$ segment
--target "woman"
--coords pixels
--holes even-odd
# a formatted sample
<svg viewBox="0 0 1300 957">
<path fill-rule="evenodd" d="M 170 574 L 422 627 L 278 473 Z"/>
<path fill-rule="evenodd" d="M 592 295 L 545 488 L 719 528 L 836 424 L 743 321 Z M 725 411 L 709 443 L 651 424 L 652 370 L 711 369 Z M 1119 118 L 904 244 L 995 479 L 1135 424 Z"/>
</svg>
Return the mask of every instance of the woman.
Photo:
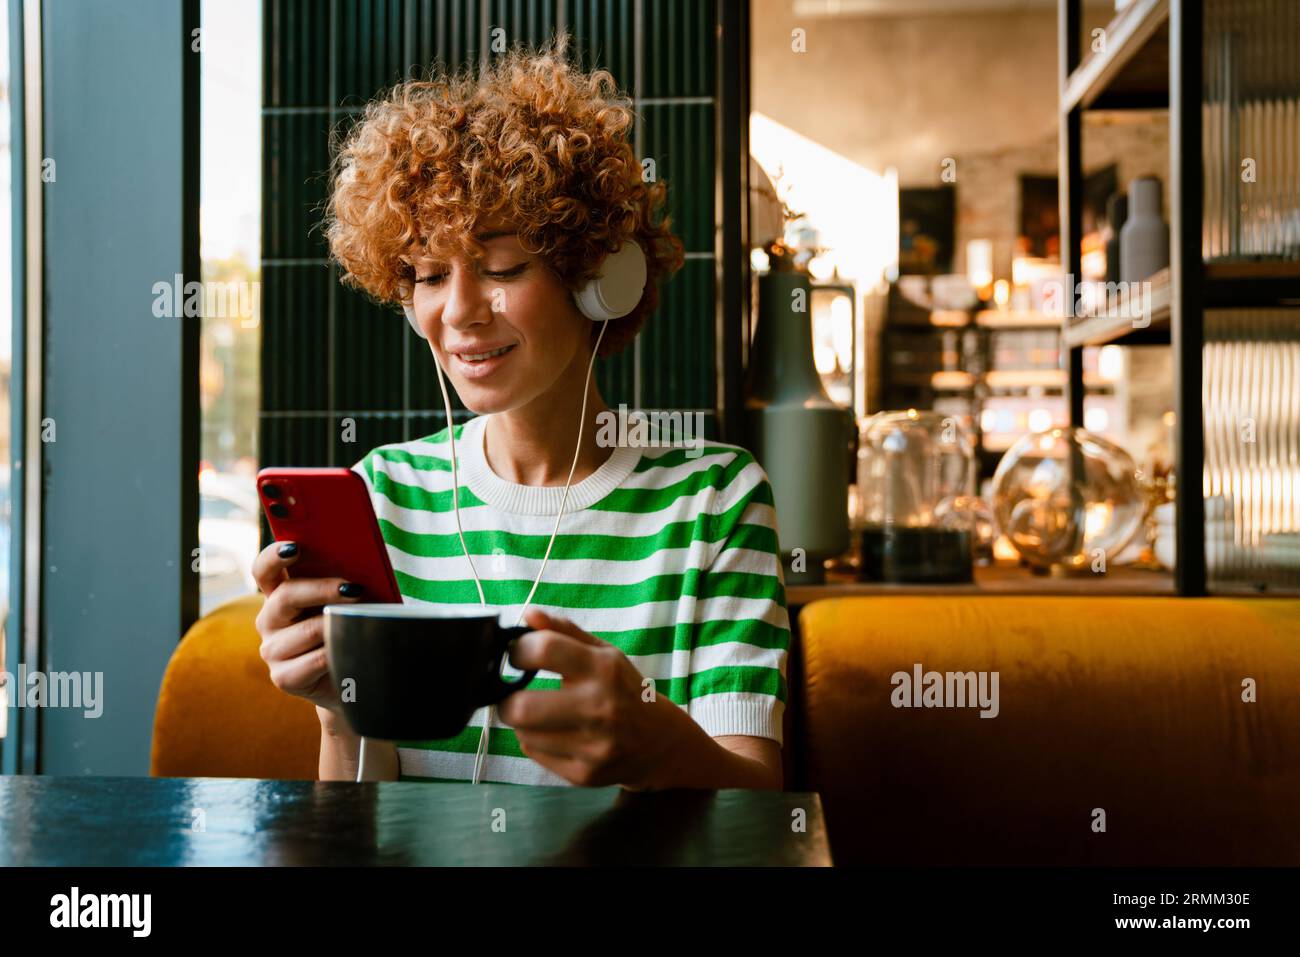
<svg viewBox="0 0 1300 957">
<path fill-rule="evenodd" d="M 789 631 L 771 491 L 766 474 L 743 448 L 707 442 L 702 449 L 607 447 L 597 426 L 608 409 L 589 373 L 595 358 L 625 349 L 657 304 L 656 282 L 682 266 L 681 243 L 653 215 L 665 192 L 662 184 L 647 185 L 628 140 L 632 117 L 604 70 L 585 75 L 564 61 L 562 36 L 553 50 L 505 55 L 486 72 L 402 84 L 371 106 L 340 149 L 327 225 L 331 249 L 346 282 L 384 303 L 402 304 L 460 398 L 477 416 L 454 430 L 374 450 L 355 467 L 366 478 L 405 601 L 439 607 L 481 603 L 514 611 L 533 630 L 514 643 L 509 663 L 541 674 L 491 713 L 480 712 L 457 738 L 428 742 L 367 742 L 367 777 L 477 780 L 538 784 L 621 785 L 632 790 L 672 787 L 782 787 L 780 745 Z M 258 556 L 254 574 L 267 599 L 258 620 L 263 656 L 277 687 L 315 702 L 321 725 L 320 775 L 324 780 L 356 777 L 359 742 L 339 715 L 322 648 L 322 605 L 366 599 L 351 582 L 287 578 L 300 553 L 295 543 L 274 543 Z M 625 317 L 595 324 L 579 310 L 574 294 L 602 272 L 607 255 L 632 243 L 645 253 L 645 290 Z"/>
</svg>

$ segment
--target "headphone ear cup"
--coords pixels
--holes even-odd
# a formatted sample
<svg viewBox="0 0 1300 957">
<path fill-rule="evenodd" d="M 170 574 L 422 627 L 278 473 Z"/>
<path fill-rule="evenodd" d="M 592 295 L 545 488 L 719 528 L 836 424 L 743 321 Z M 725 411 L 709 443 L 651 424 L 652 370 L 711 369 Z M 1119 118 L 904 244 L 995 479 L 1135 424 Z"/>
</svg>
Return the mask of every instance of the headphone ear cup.
<svg viewBox="0 0 1300 957">
<path fill-rule="evenodd" d="M 426 338 L 424 333 L 417 322 L 413 308 L 409 306 L 403 305 L 403 309 L 408 322 L 417 335 L 422 338 Z"/>
<path fill-rule="evenodd" d="M 592 321 L 601 321 L 620 318 L 631 312 L 641 300 L 647 277 L 647 266 L 644 250 L 634 241 L 628 240 L 617 250 L 608 254 L 602 263 L 599 275 L 575 292 L 575 301 L 580 311 Z"/>
</svg>

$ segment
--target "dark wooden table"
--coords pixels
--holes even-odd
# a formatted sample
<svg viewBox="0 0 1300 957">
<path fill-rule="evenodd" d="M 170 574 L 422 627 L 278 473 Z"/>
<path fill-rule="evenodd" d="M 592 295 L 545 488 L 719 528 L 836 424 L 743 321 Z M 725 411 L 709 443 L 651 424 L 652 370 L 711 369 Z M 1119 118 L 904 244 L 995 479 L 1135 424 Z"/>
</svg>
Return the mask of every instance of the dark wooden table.
<svg viewBox="0 0 1300 957">
<path fill-rule="evenodd" d="M 408 782 L 355 783 L 199 778 L 0 776 L 0 866 L 351 865 L 683 865 L 694 866 L 831 865 L 831 858 L 819 797 L 809 793 L 734 790 L 633 793 L 617 788 L 588 789 Z"/>
</svg>

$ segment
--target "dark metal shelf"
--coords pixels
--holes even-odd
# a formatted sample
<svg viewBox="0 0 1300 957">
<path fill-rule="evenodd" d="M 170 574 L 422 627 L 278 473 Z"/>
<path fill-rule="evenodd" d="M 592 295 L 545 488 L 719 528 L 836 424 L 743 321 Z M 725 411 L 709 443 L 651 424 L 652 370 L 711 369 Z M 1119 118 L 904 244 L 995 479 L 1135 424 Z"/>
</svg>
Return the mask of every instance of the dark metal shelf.
<svg viewBox="0 0 1300 957">
<path fill-rule="evenodd" d="M 1208 309 L 1285 307 L 1300 306 L 1300 262 L 1213 262 L 1205 264 L 1202 278 L 1203 306 Z M 1068 348 L 1115 343 L 1129 345 L 1169 343 L 1172 298 L 1169 274 L 1166 269 L 1152 279 L 1151 311 L 1136 320 L 1122 305 L 1115 313 L 1079 317 L 1063 330 L 1063 344 Z"/>
<path fill-rule="evenodd" d="M 1217 261 L 1206 264 L 1204 283 L 1206 308 L 1250 308 L 1300 306 L 1300 261 L 1245 261 L 1239 262 Z"/>
<path fill-rule="evenodd" d="M 1168 269 L 1151 278 L 1150 309 L 1135 317 L 1123 298 L 1115 312 L 1075 318 L 1063 331 L 1063 343 L 1066 348 L 1103 345 L 1109 343 L 1138 344 L 1168 344 L 1170 335 L 1171 291 Z"/>
<path fill-rule="evenodd" d="M 1203 194 L 1202 116 L 1204 0 L 1135 0 L 1105 28 L 1105 47 L 1081 61 L 1083 0 L 1058 0 L 1058 49 L 1061 71 L 1060 126 L 1061 256 L 1066 276 L 1081 275 L 1083 193 L 1082 112 L 1168 103 L 1170 171 L 1167 180 L 1170 216 L 1169 279 L 1158 303 L 1154 287 L 1150 306 L 1137 322 L 1128 314 L 1094 316 L 1073 321 L 1063 334 L 1069 377 L 1069 410 L 1071 425 L 1083 425 L 1083 346 L 1105 342 L 1168 341 L 1174 357 L 1175 470 L 1179 476 L 1199 476 L 1204 468 L 1202 373 L 1206 301 L 1221 291 L 1208 275 L 1202 257 Z M 1175 513 L 1176 547 L 1174 582 L 1179 595 L 1206 595 L 1205 512 L 1199 480 L 1178 482 Z"/>
<path fill-rule="evenodd" d="M 1062 111 L 1069 111 L 1077 108 L 1097 110 L 1145 109 L 1167 107 L 1169 103 L 1169 22 L 1170 0 L 1137 0 L 1118 15 L 1105 27 L 1105 49 L 1092 54 L 1069 74 L 1061 100 Z"/>
</svg>

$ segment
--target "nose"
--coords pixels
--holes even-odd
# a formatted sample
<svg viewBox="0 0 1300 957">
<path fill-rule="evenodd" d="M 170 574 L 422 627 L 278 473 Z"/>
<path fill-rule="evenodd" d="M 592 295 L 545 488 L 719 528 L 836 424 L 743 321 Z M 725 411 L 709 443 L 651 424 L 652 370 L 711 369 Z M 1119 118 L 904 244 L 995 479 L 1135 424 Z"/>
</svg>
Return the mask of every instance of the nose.
<svg viewBox="0 0 1300 957">
<path fill-rule="evenodd" d="M 444 283 L 445 297 L 443 301 L 441 319 L 443 323 L 458 329 L 487 320 L 490 302 L 473 266 L 461 260 L 454 260 Z"/>
</svg>

